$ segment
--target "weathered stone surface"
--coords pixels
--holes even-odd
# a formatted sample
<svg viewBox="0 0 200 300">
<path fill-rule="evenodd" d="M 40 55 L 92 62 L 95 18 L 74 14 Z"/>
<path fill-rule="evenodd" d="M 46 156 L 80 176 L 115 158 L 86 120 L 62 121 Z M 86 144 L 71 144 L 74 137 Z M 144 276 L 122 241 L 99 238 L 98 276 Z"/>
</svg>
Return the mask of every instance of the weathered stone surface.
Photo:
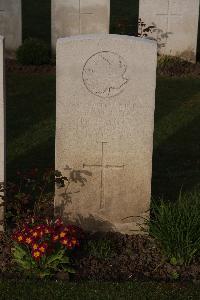
<svg viewBox="0 0 200 300">
<path fill-rule="evenodd" d="M 117 231 L 125 233 L 132 233 L 132 229 L 139 230 L 137 223 L 144 221 L 137 216 L 148 216 L 151 190 L 152 154 L 156 76 L 157 47 L 156 42 L 134 37 L 98 34 L 59 39 L 57 45 L 57 90 L 56 143 L 56 169 L 61 171 L 66 176 L 70 177 L 71 181 L 68 188 L 61 188 L 56 190 L 55 205 L 57 214 L 61 214 L 70 222 L 81 225 L 84 229 L 98 231 Z M 129 216 L 135 216 L 134 218 L 121 220 Z"/>
<path fill-rule="evenodd" d="M 142 21 L 148 26 L 155 25 L 154 32 L 147 34 L 151 37 L 157 39 L 159 52 L 160 54 L 178 56 L 189 61 L 195 62 L 196 60 L 197 37 L 198 33 L 199 3 L 199 0 L 140 0 L 140 8 L 139 14 Z"/>
<path fill-rule="evenodd" d="M 3 194 L 1 191 L 1 185 L 4 183 L 5 179 L 5 116 L 5 108 L 4 110 L 5 105 L 4 82 L 4 39 L 1 35 L 0 38 L 0 87 L 1 85 L 0 92 L 0 231 L 2 231 L 3 227 L 2 223 L 4 218 L 4 210 L 2 205 L 1 207 L 2 201 L 3 203 L 1 196 L 2 198 Z"/>
<path fill-rule="evenodd" d="M 21 45 L 22 41 L 22 23 L 21 0 L 0 0 L 0 34 L 5 37 L 5 42 L 6 52 L 9 54 L 13 55 L 14 51 Z"/>
<path fill-rule="evenodd" d="M 55 51 L 56 41 L 58 38 L 82 34 L 105 33 L 109 33 L 110 13 L 110 0 L 52 0 L 52 47 Z"/>
</svg>

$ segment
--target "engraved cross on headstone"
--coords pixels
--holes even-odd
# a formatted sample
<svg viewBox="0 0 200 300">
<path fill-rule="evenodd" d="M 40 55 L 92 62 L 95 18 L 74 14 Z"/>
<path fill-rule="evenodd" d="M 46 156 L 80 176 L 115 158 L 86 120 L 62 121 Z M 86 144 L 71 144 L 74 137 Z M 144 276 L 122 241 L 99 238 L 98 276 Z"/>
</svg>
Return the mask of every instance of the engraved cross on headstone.
<svg viewBox="0 0 200 300">
<path fill-rule="evenodd" d="M 77 16 L 78 14 L 78 21 L 79 19 L 77 26 L 78 24 L 79 29 L 78 27 L 79 34 L 81 34 L 81 16 L 84 15 L 92 15 L 93 13 L 86 12 L 82 12 L 81 7 L 81 1 L 83 0 L 79 0 L 78 5 L 76 12 L 68 12 L 68 14 Z"/>
<path fill-rule="evenodd" d="M 81 1 L 83 0 L 79 0 L 79 34 L 81 34 L 81 16 L 84 15 L 91 15 L 94 13 L 86 13 L 85 11 L 85 13 L 81 11 Z"/>
<path fill-rule="evenodd" d="M 168 0 L 168 8 L 166 13 L 160 14 L 155 14 L 158 16 L 162 16 L 167 18 L 167 33 L 171 32 L 170 31 L 170 22 L 171 18 L 176 17 L 182 17 L 182 15 L 175 13 L 173 13 L 172 8 L 172 1 L 170 0 Z"/>
<path fill-rule="evenodd" d="M 90 165 L 88 164 L 83 164 L 83 168 L 88 167 L 93 167 L 100 168 L 101 170 L 101 179 L 100 186 L 101 190 L 100 199 L 100 209 L 103 209 L 105 206 L 105 196 L 104 198 L 105 185 L 104 180 L 105 182 L 105 173 L 106 169 L 111 169 L 109 168 L 118 169 L 122 169 L 126 166 L 124 165 L 112 165 L 108 164 L 105 162 L 104 153 L 104 148 L 107 143 L 108 142 L 102 142 L 101 149 L 101 163 L 99 164 Z"/>
</svg>

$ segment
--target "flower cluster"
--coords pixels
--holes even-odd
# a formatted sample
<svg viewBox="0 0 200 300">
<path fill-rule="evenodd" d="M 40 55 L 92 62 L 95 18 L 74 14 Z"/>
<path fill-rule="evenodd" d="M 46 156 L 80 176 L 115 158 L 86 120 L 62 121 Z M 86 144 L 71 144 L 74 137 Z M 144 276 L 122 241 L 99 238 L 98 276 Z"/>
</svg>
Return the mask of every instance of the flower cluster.
<svg viewBox="0 0 200 300">
<path fill-rule="evenodd" d="M 53 252 L 62 248 L 68 250 L 72 250 L 76 247 L 80 247 L 80 241 L 83 236 L 83 232 L 80 228 L 73 225 L 64 225 L 63 221 L 59 218 L 54 221 L 46 219 L 42 222 L 33 218 L 31 218 L 25 222 L 21 227 L 21 228 L 13 233 L 13 240 L 20 244 L 25 245 L 29 249 L 34 260 L 39 261 L 43 257 L 53 253 Z"/>
</svg>

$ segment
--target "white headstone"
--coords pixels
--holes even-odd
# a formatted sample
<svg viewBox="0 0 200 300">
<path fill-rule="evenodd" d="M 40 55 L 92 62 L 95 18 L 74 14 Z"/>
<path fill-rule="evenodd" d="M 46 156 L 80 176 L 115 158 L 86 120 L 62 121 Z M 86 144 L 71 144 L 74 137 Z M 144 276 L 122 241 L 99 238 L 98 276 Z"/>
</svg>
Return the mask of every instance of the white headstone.
<svg viewBox="0 0 200 300">
<path fill-rule="evenodd" d="M 56 190 L 55 205 L 55 212 L 63 216 L 70 222 L 80 225 L 86 230 L 103 231 L 117 231 L 130 234 L 132 229 L 139 230 L 137 223 L 144 221 L 139 216 L 147 216 L 150 203 L 151 187 L 152 159 L 155 96 L 157 49 L 156 42 L 134 37 L 98 34 L 59 39 L 57 45 L 57 101 L 56 130 L 56 169 L 62 172 L 62 174 L 71 178 L 71 182 L 68 188 L 61 188 Z M 136 217 L 126 220 L 121 220 L 131 215 Z"/>
<path fill-rule="evenodd" d="M 110 13 L 110 0 L 52 0 L 52 37 L 52 47 L 55 51 L 56 41 L 58 38 L 70 36 L 75 35 L 85 34 L 102 33 L 109 33 Z"/>
<path fill-rule="evenodd" d="M 140 4 L 139 13 L 140 19 L 148 26 L 155 25 L 154 33 L 149 33 L 148 35 L 153 38 L 157 39 L 159 52 L 161 54 L 167 55 L 178 56 L 189 61 L 195 62 L 196 60 L 197 39 L 198 31 L 199 5 L 199 0 L 140 0 Z"/>
<path fill-rule="evenodd" d="M 21 45 L 22 41 L 22 15 L 21 0 L 0 0 L 0 34 L 4 36 L 5 38 L 5 47 L 7 52 L 12 55 L 19 46 Z"/>
<path fill-rule="evenodd" d="M 0 38 L 0 88 L 0 137 L 0 231 L 4 230 L 3 229 L 3 225 L 2 223 L 4 219 L 4 209 L 2 205 L 3 201 L 1 197 L 4 195 L 1 191 L 1 187 L 5 180 L 5 106 L 4 81 L 4 39 L 1 35 Z"/>
</svg>

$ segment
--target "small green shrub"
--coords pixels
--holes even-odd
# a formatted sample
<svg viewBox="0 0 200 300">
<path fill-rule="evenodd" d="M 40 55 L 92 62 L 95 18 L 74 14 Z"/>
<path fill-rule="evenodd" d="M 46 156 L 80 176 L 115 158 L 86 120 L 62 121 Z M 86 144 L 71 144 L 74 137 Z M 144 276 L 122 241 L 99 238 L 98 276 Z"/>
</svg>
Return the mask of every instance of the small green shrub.
<svg viewBox="0 0 200 300">
<path fill-rule="evenodd" d="M 182 195 L 181 192 L 178 199 L 175 203 L 164 202 L 163 200 L 159 203 L 153 200 L 152 205 L 152 219 L 148 222 L 150 227 L 150 234 L 157 240 L 170 262 L 174 265 L 179 264 L 179 265 L 183 264 L 187 265 L 190 264 L 193 259 L 200 254 L 200 192 L 197 191 L 195 192 Z"/>
<path fill-rule="evenodd" d="M 85 248 L 85 249 L 89 255 L 93 256 L 100 259 L 107 259 L 111 258 L 114 254 L 113 246 L 111 241 L 104 238 L 102 239 L 96 240 L 89 240 L 86 245 Z"/>
<path fill-rule="evenodd" d="M 50 61 L 50 52 L 48 47 L 44 41 L 34 38 L 30 38 L 25 40 L 23 44 L 19 47 L 16 53 L 17 60 L 20 64 L 25 65 L 39 65 L 48 64 Z"/>
</svg>

